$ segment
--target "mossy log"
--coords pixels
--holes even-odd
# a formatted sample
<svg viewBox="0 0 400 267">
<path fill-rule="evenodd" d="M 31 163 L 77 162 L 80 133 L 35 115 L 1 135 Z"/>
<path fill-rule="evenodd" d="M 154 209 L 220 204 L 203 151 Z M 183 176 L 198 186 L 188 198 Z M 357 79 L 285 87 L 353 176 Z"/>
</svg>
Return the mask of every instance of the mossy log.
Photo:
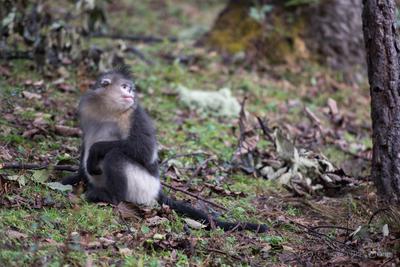
<svg viewBox="0 0 400 267">
<path fill-rule="evenodd" d="M 270 63 L 292 63 L 302 60 L 308 60 L 317 61 L 338 69 L 342 69 L 359 65 L 365 65 L 365 56 L 361 22 L 362 0 L 315 0 L 311 1 L 269 0 L 252 1 L 240 0 L 231 0 L 217 18 L 212 29 L 201 39 L 202 43 L 227 53 L 245 52 L 248 58 L 258 61 L 266 60 Z M 255 18 L 250 14 L 254 11 L 259 14 L 262 20 Z M 288 5 L 292 3 L 301 3 L 307 4 Z"/>
</svg>

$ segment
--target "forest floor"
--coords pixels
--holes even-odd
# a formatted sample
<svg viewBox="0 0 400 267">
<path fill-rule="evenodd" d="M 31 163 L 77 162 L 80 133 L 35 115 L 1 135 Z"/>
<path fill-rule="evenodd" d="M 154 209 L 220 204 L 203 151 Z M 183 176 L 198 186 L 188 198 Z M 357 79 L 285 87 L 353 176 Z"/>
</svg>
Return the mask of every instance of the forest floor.
<svg viewBox="0 0 400 267">
<path fill-rule="evenodd" d="M 269 66 L 262 72 L 237 62 L 229 62 L 216 52 L 194 45 L 194 40 L 209 27 L 223 5 L 199 1 L 176 1 L 144 1 L 134 7 L 120 3 L 109 10 L 110 28 L 122 30 L 127 34 L 151 32 L 155 36 L 179 36 L 180 41 L 146 44 L 133 44 L 154 63 L 149 64 L 133 54 L 125 58 L 135 75 L 141 103 L 156 122 L 160 151 L 160 161 L 184 154 L 193 154 L 187 157 L 178 157 L 169 161 L 162 178 L 168 184 L 224 206 L 226 211 L 175 190 L 165 190 L 171 195 L 229 220 L 265 223 L 272 229 L 266 233 L 209 231 L 197 228 L 164 207 L 150 209 L 134 208 L 124 203 L 117 206 L 87 203 L 81 195 L 81 188 L 75 188 L 73 192 L 64 192 L 49 186 L 48 182 L 60 181 L 68 172 L 45 170 L 0 170 L 0 266 L 60 266 L 66 264 L 73 266 L 161 266 L 241 266 L 292 265 L 361 266 L 399 263 L 399 243 L 391 228 L 388 234 L 379 216 L 372 216 L 378 208 L 375 190 L 369 178 L 371 149 L 368 87 L 366 81 L 355 84 L 345 82 L 342 74 L 311 63 L 293 65 Z M 33 62 L 26 60 L 0 61 L 1 114 L 0 123 L 0 162 L 41 163 L 78 165 L 80 138 L 75 129 L 78 125 L 76 108 L 79 97 L 94 78 L 92 74 L 82 75 L 77 66 L 67 66 L 48 76 L 37 71 Z M 298 196 L 277 183 L 232 167 L 232 158 L 237 148 L 240 132 L 238 119 L 218 118 L 190 110 L 179 101 L 176 89 L 178 85 L 197 90 L 215 91 L 227 86 L 240 102 L 247 96 L 246 108 L 249 113 L 267 119 L 269 128 L 281 128 L 295 140 L 295 145 L 324 155 L 348 176 L 357 181 L 357 185 L 329 195 L 317 194 Z M 257 149 L 263 156 L 274 153 L 274 145 L 260 134 L 261 141 Z M 95 39 L 94 43 L 103 46 L 115 45 L 116 39 Z M 67 130 L 58 125 L 72 127 Z M 121 25 L 131 25 L 122 29 Z"/>
</svg>

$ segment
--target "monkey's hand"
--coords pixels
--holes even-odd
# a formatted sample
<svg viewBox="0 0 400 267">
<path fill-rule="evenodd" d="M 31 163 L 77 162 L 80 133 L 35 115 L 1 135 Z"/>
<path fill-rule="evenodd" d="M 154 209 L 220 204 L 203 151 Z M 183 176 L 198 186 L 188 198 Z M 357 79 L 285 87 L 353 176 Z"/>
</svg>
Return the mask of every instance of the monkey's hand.
<svg viewBox="0 0 400 267">
<path fill-rule="evenodd" d="M 101 159 L 99 151 L 96 148 L 95 144 L 92 146 L 89 151 L 89 155 L 86 162 L 86 166 L 87 170 L 90 175 L 101 175 L 102 173 L 102 171 L 99 165 Z"/>
</svg>

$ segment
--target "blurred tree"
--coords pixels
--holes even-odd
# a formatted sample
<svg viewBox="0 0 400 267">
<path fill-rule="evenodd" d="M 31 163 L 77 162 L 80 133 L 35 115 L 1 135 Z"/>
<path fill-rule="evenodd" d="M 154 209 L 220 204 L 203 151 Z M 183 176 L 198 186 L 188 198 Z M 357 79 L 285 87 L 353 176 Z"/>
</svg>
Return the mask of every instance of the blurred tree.
<svg viewBox="0 0 400 267">
<path fill-rule="evenodd" d="M 225 8 L 217 18 L 211 31 L 207 33 L 201 41 L 213 47 L 229 53 L 245 52 L 248 59 L 258 62 L 262 59 L 266 59 L 268 63 L 294 63 L 300 59 L 313 60 L 326 64 L 334 68 L 342 69 L 365 64 L 364 47 L 361 22 L 362 0 L 260 0 L 256 1 L 246 0 L 230 0 Z"/>
<path fill-rule="evenodd" d="M 363 28 L 367 54 L 368 74 L 370 86 L 373 142 L 372 177 L 380 194 L 387 199 L 398 203 L 400 200 L 400 77 L 400 68 L 399 61 L 400 51 L 396 31 L 396 18 L 397 12 L 394 0 L 388 0 L 384 1 L 376 0 L 366 0 L 364 4 L 363 15 Z"/>
<path fill-rule="evenodd" d="M 54 1 L 46 0 L 33 1 L 35 0 L 0 0 L 0 58 L 6 59 L 23 58 L 33 59 L 38 67 L 42 70 L 45 67 L 53 68 L 63 64 L 69 64 L 73 62 L 80 63 L 87 59 L 87 65 L 99 65 L 101 50 L 90 47 L 89 50 L 85 37 L 95 32 L 98 33 L 106 32 L 107 28 L 104 6 L 108 0 L 99 0 L 95 1 L 91 0 L 65 1 L 61 6 Z"/>
</svg>

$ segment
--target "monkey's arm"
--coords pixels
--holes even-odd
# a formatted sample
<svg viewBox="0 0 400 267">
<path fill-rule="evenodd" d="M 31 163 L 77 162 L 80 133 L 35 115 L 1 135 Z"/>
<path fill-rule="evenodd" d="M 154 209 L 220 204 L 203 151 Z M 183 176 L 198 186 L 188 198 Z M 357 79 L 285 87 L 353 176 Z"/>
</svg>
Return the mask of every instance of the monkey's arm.
<svg viewBox="0 0 400 267">
<path fill-rule="evenodd" d="M 65 185 L 72 185 L 76 184 L 81 181 L 84 181 L 86 184 L 87 179 L 82 165 L 83 156 L 84 146 L 82 143 L 80 157 L 80 162 L 78 171 L 75 174 L 71 175 L 68 176 L 62 179 L 61 183 Z"/>
<path fill-rule="evenodd" d="M 62 179 L 61 183 L 64 185 L 72 185 L 76 184 L 82 180 L 85 180 L 79 170 L 77 173 L 66 177 Z"/>
<path fill-rule="evenodd" d="M 116 149 L 120 150 L 124 154 L 134 161 L 138 163 L 147 168 L 153 163 L 151 162 L 153 151 L 156 149 L 154 144 L 151 141 L 150 137 L 146 136 L 142 136 L 141 138 L 136 138 L 132 140 L 107 141 L 103 141 L 99 142 L 93 144 L 90 149 L 86 164 L 88 173 L 92 175 L 100 175 L 102 172 L 99 167 L 99 163 L 105 156 L 109 151 Z"/>
</svg>

